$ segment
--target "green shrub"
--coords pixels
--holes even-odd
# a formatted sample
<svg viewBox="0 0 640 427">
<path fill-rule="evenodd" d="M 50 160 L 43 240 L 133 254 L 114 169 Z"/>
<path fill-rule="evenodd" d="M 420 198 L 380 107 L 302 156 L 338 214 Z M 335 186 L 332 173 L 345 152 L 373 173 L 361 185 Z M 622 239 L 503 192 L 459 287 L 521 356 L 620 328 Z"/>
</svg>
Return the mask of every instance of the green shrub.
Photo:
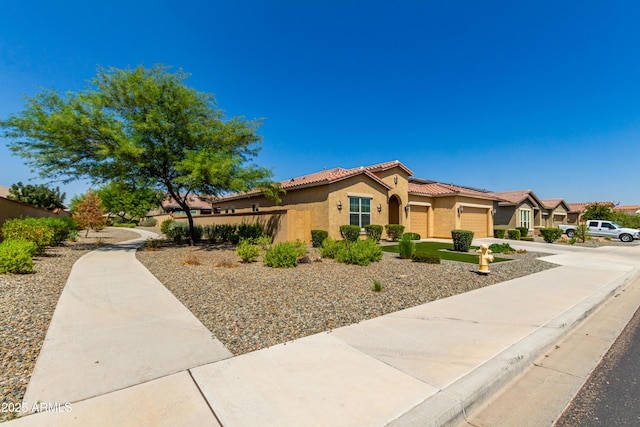
<svg viewBox="0 0 640 427">
<path fill-rule="evenodd" d="M 381 292 L 383 287 L 382 283 L 381 281 L 377 279 L 373 279 L 373 290 L 376 292 Z"/>
<path fill-rule="evenodd" d="M 360 227 L 356 225 L 343 225 L 339 227 L 342 238 L 347 241 L 351 242 L 355 242 L 359 240 L 360 232 Z"/>
<path fill-rule="evenodd" d="M 266 266 L 277 268 L 292 268 L 297 266 L 297 261 L 299 256 L 300 250 L 293 242 L 282 242 L 267 248 L 263 257 L 263 261 Z"/>
<path fill-rule="evenodd" d="M 380 241 L 382 234 L 383 228 L 384 230 L 383 226 L 374 224 L 369 224 L 364 226 L 364 229 L 367 235 L 367 239 L 375 241 L 376 243 Z"/>
<path fill-rule="evenodd" d="M 58 245 L 62 244 L 65 240 L 69 239 L 72 233 L 79 231 L 79 227 L 75 221 L 72 217 L 59 217 L 55 218 L 41 218 L 37 220 L 49 226 L 53 230 L 54 234 L 52 242 L 52 245 Z"/>
<path fill-rule="evenodd" d="M 491 244 L 488 248 L 494 253 L 514 253 L 515 249 L 511 247 L 509 243 L 504 243 L 500 244 Z"/>
<path fill-rule="evenodd" d="M 506 229 L 502 228 L 495 228 L 494 231 L 494 237 L 497 238 L 501 239 L 505 237 Z"/>
<path fill-rule="evenodd" d="M 412 240 L 420 240 L 421 238 L 420 234 L 412 232 L 406 232 L 408 233 L 404 233 L 402 237 L 409 236 L 409 239 Z"/>
<path fill-rule="evenodd" d="M 0 243 L 0 274 L 6 274 L 10 273 L 17 274 L 22 274 L 31 273 L 33 270 L 33 261 L 32 256 L 37 252 L 37 246 L 34 242 L 23 240 L 8 239 Z"/>
<path fill-rule="evenodd" d="M 325 258 L 334 258 L 337 252 L 341 246 L 344 246 L 345 242 L 343 241 L 337 241 L 329 237 L 323 240 L 322 244 L 319 248 L 321 256 Z"/>
<path fill-rule="evenodd" d="M 452 230 L 451 233 L 454 247 L 454 251 L 464 252 L 468 252 L 470 248 L 473 239 L 474 233 L 473 231 L 465 230 Z"/>
<path fill-rule="evenodd" d="M 525 237 L 528 236 L 529 228 L 527 227 L 516 227 L 516 229 L 520 231 L 520 235 L 521 237 Z"/>
<path fill-rule="evenodd" d="M 405 233 L 402 237 L 399 244 L 399 252 L 400 258 L 405 259 L 411 259 L 411 258 L 415 251 L 415 243 L 412 242 L 409 233 Z"/>
<path fill-rule="evenodd" d="M 131 228 L 135 228 L 137 225 L 134 223 L 129 223 L 121 222 L 119 223 L 114 223 L 113 225 L 114 227 Z"/>
<path fill-rule="evenodd" d="M 168 230 L 165 234 L 169 239 L 173 239 L 177 243 L 181 243 L 187 239 L 189 231 L 188 225 L 181 223 L 173 222 Z"/>
<path fill-rule="evenodd" d="M 560 238 L 563 233 L 562 229 L 556 228 L 541 228 L 540 231 L 541 236 L 543 237 L 544 241 L 548 243 L 552 243 L 556 241 Z"/>
<path fill-rule="evenodd" d="M 153 251 L 154 251 L 161 247 L 162 243 L 161 239 L 156 239 L 150 238 L 144 241 L 144 250 Z"/>
<path fill-rule="evenodd" d="M 385 226 L 385 228 L 387 235 L 392 241 L 396 241 L 401 238 L 401 237 L 404 232 L 404 226 L 399 224 L 389 224 Z"/>
<path fill-rule="evenodd" d="M 413 254 L 412 259 L 413 262 L 416 262 L 432 264 L 440 264 L 441 262 L 441 258 L 439 255 L 435 254 L 421 253 L 418 252 Z"/>
<path fill-rule="evenodd" d="M 534 238 L 533 237 L 525 236 L 526 237 L 521 237 L 520 240 L 523 241 L 532 241 L 530 242 L 534 241 Z"/>
<path fill-rule="evenodd" d="M 364 266 L 368 265 L 372 262 L 376 262 L 382 259 L 383 253 L 381 246 L 372 240 L 367 239 L 365 240 L 359 240 L 352 243 L 339 245 L 334 257 L 336 261 L 342 262 L 344 263 Z"/>
<path fill-rule="evenodd" d="M 516 229 L 511 229 L 507 231 L 509 239 L 514 240 L 520 240 L 521 236 L 521 234 L 520 230 Z"/>
<path fill-rule="evenodd" d="M 39 219 L 35 218 L 26 218 L 22 219 L 12 219 L 5 221 L 2 227 L 2 235 L 4 240 L 24 240 L 32 242 L 36 245 L 36 253 L 40 254 L 44 253 L 45 248 L 53 244 L 55 234 L 54 229 Z"/>
<path fill-rule="evenodd" d="M 256 261 L 260 253 L 261 249 L 259 245 L 252 243 L 248 240 L 241 240 L 236 248 L 236 252 L 241 259 L 243 263 L 248 263 Z"/>
<path fill-rule="evenodd" d="M 321 247 L 324 240 L 328 238 L 328 231 L 324 230 L 311 230 L 311 234 L 312 244 L 313 247 L 317 248 Z"/>
<path fill-rule="evenodd" d="M 144 218 L 139 221 L 138 225 L 142 227 L 154 227 L 156 226 L 158 222 L 156 218 Z"/>
<path fill-rule="evenodd" d="M 249 224 L 243 223 L 238 226 L 236 234 L 239 236 L 239 240 L 256 239 L 265 234 L 264 229 L 262 225 L 258 223 Z"/>
<path fill-rule="evenodd" d="M 169 237 L 168 234 L 169 230 L 173 227 L 174 222 L 176 221 L 170 218 L 165 220 L 161 223 L 160 230 L 161 232 Z"/>
<path fill-rule="evenodd" d="M 266 250 L 271 243 L 272 243 L 273 239 L 271 236 L 265 235 L 263 235 L 255 239 L 251 239 L 251 243 L 258 245 L 262 250 Z"/>
</svg>

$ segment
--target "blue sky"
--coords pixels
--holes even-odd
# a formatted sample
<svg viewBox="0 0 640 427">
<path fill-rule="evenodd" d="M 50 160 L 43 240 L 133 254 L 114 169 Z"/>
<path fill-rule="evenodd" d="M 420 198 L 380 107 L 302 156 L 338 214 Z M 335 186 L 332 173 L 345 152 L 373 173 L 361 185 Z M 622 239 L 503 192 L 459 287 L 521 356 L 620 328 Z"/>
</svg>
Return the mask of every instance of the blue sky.
<svg viewBox="0 0 640 427">
<path fill-rule="evenodd" d="M 640 24 L 640 3 L 632 1 L 515 2 L 511 1 L 232 1 L 171 2 L 167 1 L 52 2 L 28 1 L 0 1 L 0 118 L 22 110 L 24 95 L 33 95 L 43 88 L 76 91 L 85 88 L 99 66 L 124 68 L 162 63 L 192 74 L 187 83 L 201 92 L 215 93 L 220 107 L 231 117 L 264 118 L 262 149 L 255 162 L 272 169 L 277 181 L 333 167 L 355 167 L 398 159 L 414 171 L 417 177 L 499 191 L 531 189 L 542 198 L 563 198 L 569 202 L 603 200 L 640 205 L 640 192 L 637 156 L 640 138 Z M 0 139 L 0 185 L 8 186 L 17 181 L 43 182 L 6 149 L 6 140 Z M 86 191 L 88 182 L 60 185 L 68 197 Z"/>
</svg>

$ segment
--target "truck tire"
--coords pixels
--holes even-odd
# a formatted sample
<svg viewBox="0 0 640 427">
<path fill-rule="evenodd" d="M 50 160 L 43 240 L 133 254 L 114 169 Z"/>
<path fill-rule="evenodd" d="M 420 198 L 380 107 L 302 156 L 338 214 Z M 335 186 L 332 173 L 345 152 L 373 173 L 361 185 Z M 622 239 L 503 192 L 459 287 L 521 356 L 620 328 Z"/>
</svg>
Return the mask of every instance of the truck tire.
<svg viewBox="0 0 640 427">
<path fill-rule="evenodd" d="M 634 241 L 633 240 L 633 236 L 629 234 L 623 233 L 625 234 L 621 234 L 619 237 L 621 241 L 626 243 Z"/>
<path fill-rule="evenodd" d="M 575 234 L 575 230 L 571 229 L 567 229 L 569 230 L 566 230 L 566 233 L 567 237 L 572 238 L 573 238 Z"/>
</svg>

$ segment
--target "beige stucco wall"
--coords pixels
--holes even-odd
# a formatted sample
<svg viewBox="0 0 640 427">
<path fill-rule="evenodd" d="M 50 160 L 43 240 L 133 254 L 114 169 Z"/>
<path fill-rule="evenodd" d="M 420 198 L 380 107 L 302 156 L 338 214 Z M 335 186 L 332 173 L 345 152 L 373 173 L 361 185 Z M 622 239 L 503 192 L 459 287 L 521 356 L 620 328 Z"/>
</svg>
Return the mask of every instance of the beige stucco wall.
<svg viewBox="0 0 640 427">
<path fill-rule="evenodd" d="M 349 194 L 360 195 L 371 195 L 371 224 L 375 224 L 385 226 L 388 222 L 387 189 L 377 182 L 367 177 L 361 175 L 336 182 L 329 185 L 329 193 L 327 207 L 327 211 L 328 223 L 326 228 L 320 228 L 328 231 L 331 238 L 340 239 L 339 226 L 349 224 Z M 341 211 L 337 207 L 339 200 L 342 205 Z M 378 212 L 377 205 L 381 205 L 381 211 Z M 312 215 L 317 215 L 314 211 Z"/>
<path fill-rule="evenodd" d="M 61 217 L 70 216 L 69 212 L 59 211 L 59 213 L 55 213 L 44 209 L 37 208 L 27 204 L 15 201 L 0 197 L 0 228 L 7 219 L 26 217 L 33 217 L 37 218 L 44 217 Z"/>
<path fill-rule="evenodd" d="M 234 225 L 238 225 L 243 223 L 250 224 L 258 223 L 262 224 L 267 234 L 273 237 L 274 244 L 288 240 L 295 240 L 295 238 L 289 239 L 289 223 L 287 211 L 281 210 L 268 212 L 248 213 L 241 213 L 197 216 L 193 216 L 194 224 L 205 226 L 206 225 L 222 225 L 227 224 Z M 310 230 L 306 239 L 302 234 L 296 237 L 308 243 L 310 240 Z M 179 222 L 187 222 L 186 216 L 178 216 L 174 219 Z"/>
</svg>

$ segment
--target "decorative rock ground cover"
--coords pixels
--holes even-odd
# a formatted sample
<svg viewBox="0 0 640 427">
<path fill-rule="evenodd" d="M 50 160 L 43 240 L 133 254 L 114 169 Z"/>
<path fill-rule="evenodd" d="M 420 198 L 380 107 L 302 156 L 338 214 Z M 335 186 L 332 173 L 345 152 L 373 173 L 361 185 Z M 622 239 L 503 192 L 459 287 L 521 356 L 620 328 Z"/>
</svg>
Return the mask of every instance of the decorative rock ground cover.
<svg viewBox="0 0 640 427">
<path fill-rule="evenodd" d="M 113 243 L 139 237 L 136 233 L 127 230 L 110 228 L 97 233 L 91 231 L 86 239 L 83 231 L 76 242 L 68 242 L 63 246 L 47 249 L 45 256 L 34 258 L 34 273 L 22 275 L 0 275 L 0 406 L 20 403 L 23 397 L 43 342 L 57 302 L 73 265 L 77 259 L 102 244 Z M 5 421 L 13 416 L 10 412 L 3 410 L 0 414 L 0 421 Z"/>
<path fill-rule="evenodd" d="M 484 276 L 477 274 L 478 265 L 443 260 L 441 265 L 418 263 L 400 259 L 394 254 L 386 254 L 381 261 L 365 267 L 343 264 L 330 260 L 300 264 L 296 268 L 280 269 L 265 267 L 261 261 L 244 265 L 230 248 L 203 245 L 194 247 L 164 247 L 156 251 L 139 251 L 136 257 L 235 355 L 245 353 L 354 323 L 507 280 L 552 268 L 554 264 L 536 259 L 544 254 L 534 253 L 504 255 L 515 260 L 490 265 L 491 274 Z M 373 279 L 379 280 L 383 286 L 381 293 L 373 290 Z M 317 252 L 312 252 L 310 259 L 318 258 Z M 219 264 L 232 264 L 234 267 L 223 267 Z"/>
</svg>

